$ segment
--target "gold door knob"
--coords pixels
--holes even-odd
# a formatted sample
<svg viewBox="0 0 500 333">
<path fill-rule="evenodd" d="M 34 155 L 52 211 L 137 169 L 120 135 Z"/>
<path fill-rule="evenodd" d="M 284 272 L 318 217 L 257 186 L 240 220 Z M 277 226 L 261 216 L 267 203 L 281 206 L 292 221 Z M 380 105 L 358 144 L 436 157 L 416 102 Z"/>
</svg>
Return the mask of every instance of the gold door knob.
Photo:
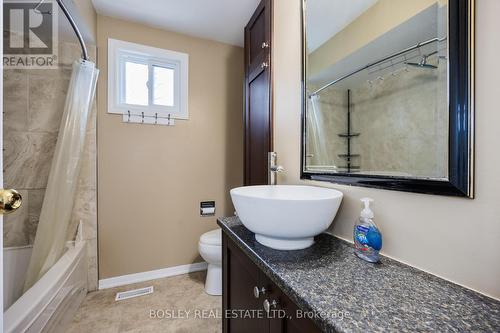
<svg viewBox="0 0 500 333">
<path fill-rule="evenodd" d="M 20 193 L 13 189 L 0 189 L 0 213 L 1 215 L 6 214 L 13 212 L 19 208 L 22 204 L 22 197 Z"/>
</svg>

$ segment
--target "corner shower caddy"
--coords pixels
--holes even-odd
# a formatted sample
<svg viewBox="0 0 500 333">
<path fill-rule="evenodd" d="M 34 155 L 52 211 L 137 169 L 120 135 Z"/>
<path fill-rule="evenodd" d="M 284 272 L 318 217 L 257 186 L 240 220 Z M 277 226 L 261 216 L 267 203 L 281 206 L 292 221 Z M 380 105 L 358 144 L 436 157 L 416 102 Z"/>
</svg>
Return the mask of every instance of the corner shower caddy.
<svg viewBox="0 0 500 333">
<path fill-rule="evenodd" d="M 338 154 L 338 157 L 345 159 L 346 163 L 346 166 L 342 166 L 339 168 L 347 169 L 348 172 L 351 172 L 353 170 L 359 170 L 361 166 L 357 165 L 352 165 L 352 159 L 361 156 L 358 154 L 352 154 L 351 149 L 351 141 L 354 137 L 358 137 L 361 133 L 355 133 L 351 132 L 351 91 L 349 88 L 347 91 L 348 96 L 347 109 L 347 132 L 338 134 L 339 137 L 347 139 L 347 154 Z"/>
</svg>

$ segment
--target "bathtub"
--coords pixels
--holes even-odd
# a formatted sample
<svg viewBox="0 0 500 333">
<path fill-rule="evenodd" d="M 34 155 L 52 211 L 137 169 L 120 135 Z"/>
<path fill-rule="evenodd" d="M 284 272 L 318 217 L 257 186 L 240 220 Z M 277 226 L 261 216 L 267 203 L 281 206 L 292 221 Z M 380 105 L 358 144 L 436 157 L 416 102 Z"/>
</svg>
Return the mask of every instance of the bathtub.
<svg viewBox="0 0 500 333">
<path fill-rule="evenodd" d="M 27 332 L 31 333 L 46 332 L 63 332 L 67 324 L 71 321 L 87 292 L 86 242 L 80 242 L 69 245 L 66 252 L 52 268 L 34 285 L 11 305 L 4 313 L 4 333 L 22 333 Z M 19 281 L 24 281 L 23 275 L 25 274 L 27 266 L 26 259 L 28 248 L 12 248 L 3 250 L 6 258 L 4 271 L 9 268 L 8 273 L 4 272 L 5 282 L 4 289 L 10 294 L 4 297 L 4 301 L 8 306 L 8 301 L 13 299 L 19 291 Z M 9 266 L 13 261 L 16 266 Z"/>
<path fill-rule="evenodd" d="M 3 279 L 4 283 L 3 298 L 3 309 L 5 310 L 9 308 L 22 294 L 24 283 L 24 279 L 28 266 L 32 251 L 32 246 L 25 246 L 21 247 L 11 247 L 3 249 L 4 261 Z"/>
</svg>

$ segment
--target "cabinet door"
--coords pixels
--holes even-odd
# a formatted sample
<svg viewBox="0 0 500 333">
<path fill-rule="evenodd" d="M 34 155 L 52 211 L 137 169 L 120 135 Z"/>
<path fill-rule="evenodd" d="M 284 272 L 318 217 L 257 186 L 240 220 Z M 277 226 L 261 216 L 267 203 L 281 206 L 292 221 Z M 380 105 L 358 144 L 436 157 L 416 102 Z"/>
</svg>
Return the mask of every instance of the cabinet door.
<svg viewBox="0 0 500 333">
<path fill-rule="evenodd" d="M 226 315 L 223 322 L 223 332 L 246 333 L 269 333 L 269 322 L 267 318 L 258 318 L 257 313 L 263 314 L 262 309 L 262 302 L 258 299 L 254 297 L 254 287 L 259 285 L 260 272 L 257 266 L 243 253 L 224 235 L 223 240 L 223 309 Z"/>
<path fill-rule="evenodd" d="M 267 58 L 270 53 L 271 47 L 271 0 L 262 0 L 259 4 L 245 28 L 245 72 L 248 73 L 260 65 Z"/>
<path fill-rule="evenodd" d="M 244 185 L 262 185 L 268 183 L 267 174 L 267 162 L 268 152 L 272 151 L 272 135 L 271 56 L 271 0 L 262 0 L 245 29 L 245 170 Z"/>
<path fill-rule="evenodd" d="M 321 332 L 321 330 L 309 319 L 303 313 L 262 271 L 260 279 L 270 292 L 265 295 L 265 299 L 269 302 L 271 309 L 275 312 L 271 314 L 269 320 L 269 333 L 310 333 Z"/>
<path fill-rule="evenodd" d="M 268 161 L 268 152 L 271 151 L 271 126 L 269 98 L 269 71 L 265 69 L 257 72 L 255 75 L 248 78 L 247 93 L 247 109 L 245 121 L 245 185 L 263 185 L 268 183 L 267 175 Z"/>
<path fill-rule="evenodd" d="M 267 302 L 270 309 L 269 313 L 266 314 L 269 320 L 269 333 L 285 332 L 284 327 L 283 318 L 286 314 L 281 305 L 281 297 L 282 291 L 262 272 L 260 272 L 260 281 L 261 285 L 265 288 L 266 292 L 262 295 L 261 300 L 262 308 L 265 309 L 264 303 Z"/>
<path fill-rule="evenodd" d="M 321 332 L 321 330 L 309 319 L 305 317 L 303 312 L 284 294 L 282 293 L 279 298 L 280 304 L 280 308 L 283 309 L 285 313 L 285 317 L 281 319 L 279 330 L 272 331 L 273 333 L 277 332 L 296 333 L 300 333 L 305 332 L 310 333 Z"/>
</svg>

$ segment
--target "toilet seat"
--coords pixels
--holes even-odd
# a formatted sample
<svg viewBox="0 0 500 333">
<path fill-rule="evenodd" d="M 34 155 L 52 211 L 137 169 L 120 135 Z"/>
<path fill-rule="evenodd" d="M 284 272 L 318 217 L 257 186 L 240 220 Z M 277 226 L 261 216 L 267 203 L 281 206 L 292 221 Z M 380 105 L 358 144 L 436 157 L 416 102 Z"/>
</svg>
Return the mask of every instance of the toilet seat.
<svg viewBox="0 0 500 333">
<path fill-rule="evenodd" d="M 217 229 L 205 233 L 200 237 L 199 241 L 201 244 L 210 245 L 221 246 L 222 244 L 222 240 L 221 229 Z"/>
</svg>

